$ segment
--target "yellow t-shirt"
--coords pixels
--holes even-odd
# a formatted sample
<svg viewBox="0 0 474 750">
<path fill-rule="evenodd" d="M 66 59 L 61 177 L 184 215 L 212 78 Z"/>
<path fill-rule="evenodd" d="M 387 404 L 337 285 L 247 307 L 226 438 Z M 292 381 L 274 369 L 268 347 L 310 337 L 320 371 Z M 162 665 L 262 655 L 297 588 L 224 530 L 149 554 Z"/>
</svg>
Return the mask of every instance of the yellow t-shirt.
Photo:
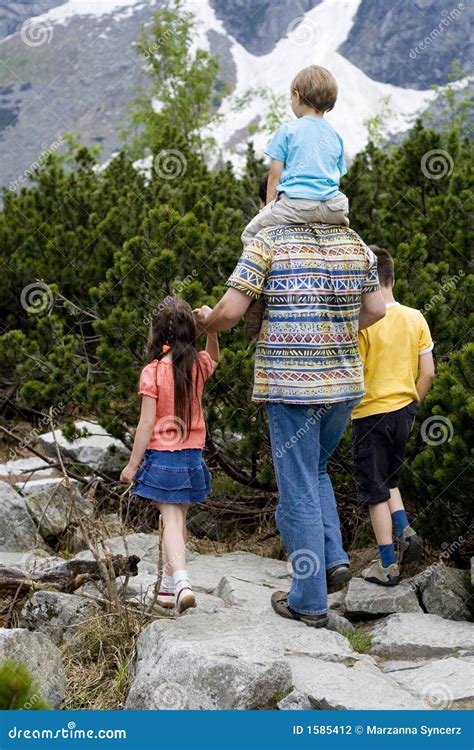
<svg viewBox="0 0 474 750">
<path fill-rule="evenodd" d="M 365 394 L 362 400 L 352 413 L 352 418 L 355 419 L 398 410 L 418 399 L 416 384 L 418 375 L 419 355 L 429 352 L 434 348 L 428 324 L 420 311 L 395 302 L 388 303 L 385 317 L 366 329 L 360 330 L 358 338 L 359 353 L 364 364 L 364 382 Z"/>
</svg>

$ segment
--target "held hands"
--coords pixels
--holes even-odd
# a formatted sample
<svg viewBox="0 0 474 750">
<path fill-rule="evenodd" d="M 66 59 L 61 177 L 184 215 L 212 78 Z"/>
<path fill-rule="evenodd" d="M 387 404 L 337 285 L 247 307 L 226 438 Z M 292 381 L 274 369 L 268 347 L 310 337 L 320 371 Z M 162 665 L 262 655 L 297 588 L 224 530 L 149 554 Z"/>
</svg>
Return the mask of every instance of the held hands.
<svg viewBox="0 0 474 750">
<path fill-rule="evenodd" d="M 206 322 L 209 316 L 212 312 L 212 309 L 208 305 L 203 305 L 202 307 L 193 309 L 193 313 L 196 324 L 199 330 L 204 330 L 206 327 Z"/>
<path fill-rule="evenodd" d="M 134 465 L 129 463 L 122 471 L 120 477 L 120 481 L 129 484 L 133 481 L 137 472 L 138 467 Z"/>
</svg>

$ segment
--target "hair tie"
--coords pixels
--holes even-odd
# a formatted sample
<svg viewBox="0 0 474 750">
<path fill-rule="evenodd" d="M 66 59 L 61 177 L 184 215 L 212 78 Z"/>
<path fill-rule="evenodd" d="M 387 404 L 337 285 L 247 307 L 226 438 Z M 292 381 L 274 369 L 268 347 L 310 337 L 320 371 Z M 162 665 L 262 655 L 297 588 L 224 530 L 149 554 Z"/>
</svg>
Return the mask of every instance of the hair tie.
<svg viewBox="0 0 474 750">
<path fill-rule="evenodd" d="M 171 349 L 171 347 L 170 345 L 165 343 L 162 347 L 162 353 L 164 354 L 168 353 Z"/>
</svg>

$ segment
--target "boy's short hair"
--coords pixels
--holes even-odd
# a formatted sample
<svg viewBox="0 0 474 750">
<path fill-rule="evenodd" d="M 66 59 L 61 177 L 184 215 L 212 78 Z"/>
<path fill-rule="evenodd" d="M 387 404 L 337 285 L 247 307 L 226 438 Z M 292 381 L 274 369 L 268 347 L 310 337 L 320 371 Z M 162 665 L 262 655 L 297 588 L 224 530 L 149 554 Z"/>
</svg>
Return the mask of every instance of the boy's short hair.
<svg viewBox="0 0 474 750">
<path fill-rule="evenodd" d="M 333 76 L 326 68 L 316 65 L 312 65 L 300 71 L 293 80 L 291 86 L 291 91 L 299 94 L 302 102 L 320 112 L 326 112 L 332 110 L 336 102 L 338 90 L 337 82 Z"/>
<path fill-rule="evenodd" d="M 376 255 L 378 264 L 377 267 L 380 285 L 384 287 L 391 287 L 394 283 L 394 262 L 392 257 L 386 249 L 375 245 L 368 245 L 369 249 Z"/>
</svg>

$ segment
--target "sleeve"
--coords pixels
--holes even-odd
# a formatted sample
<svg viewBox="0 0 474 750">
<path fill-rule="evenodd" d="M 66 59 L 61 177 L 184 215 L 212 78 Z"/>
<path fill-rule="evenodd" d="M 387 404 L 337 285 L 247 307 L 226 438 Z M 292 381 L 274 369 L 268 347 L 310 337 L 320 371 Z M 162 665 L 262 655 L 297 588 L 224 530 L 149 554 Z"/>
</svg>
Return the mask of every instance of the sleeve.
<svg viewBox="0 0 474 750">
<path fill-rule="evenodd" d="M 427 354 L 433 350 L 433 343 L 430 330 L 427 322 L 422 313 L 420 311 L 420 327 L 419 350 L 419 355 Z"/>
<path fill-rule="evenodd" d="M 275 133 L 265 150 L 265 154 L 274 159 L 284 162 L 286 161 L 288 150 L 288 139 L 287 126 L 283 124 Z"/>
<path fill-rule="evenodd" d="M 213 360 L 210 356 L 207 351 L 200 351 L 198 354 L 199 363 L 200 363 L 201 372 L 205 381 L 211 377 L 217 367 L 218 363 Z"/>
<path fill-rule="evenodd" d="M 366 277 L 361 292 L 362 294 L 374 292 L 380 289 L 378 274 L 377 269 L 377 259 L 374 253 L 366 246 L 366 251 L 368 263 L 368 269 Z"/>
<path fill-rule="evenodd" d="M 268 244 L 265 240 L 262 232 L 255 237 L 244 249 L 242 254 L 233 272 L 226 283 L 226 286 L 234 288 L 242 292 L 253 299 L 258 299 L 262 292 L 266 277 L 270 267 L 270 248 Z"/>
<path fill-rule="evenodd" d="M 343 140 L 339 137 L 340 144 L 341 150 L 337 165 L 341 177 L 345 175 L 347 173 L 347 169 L 345 160 L 344 145 Z"/>
<path fill-rule="evenodd" d="M 158 399 L 157 372 L 156 374 L 157 364 L 155 361 L 145 366 L 140 376 L 139 387 L 138 393 L 143 396 L 150 396 L 153 398 Z"/>
</svg>

